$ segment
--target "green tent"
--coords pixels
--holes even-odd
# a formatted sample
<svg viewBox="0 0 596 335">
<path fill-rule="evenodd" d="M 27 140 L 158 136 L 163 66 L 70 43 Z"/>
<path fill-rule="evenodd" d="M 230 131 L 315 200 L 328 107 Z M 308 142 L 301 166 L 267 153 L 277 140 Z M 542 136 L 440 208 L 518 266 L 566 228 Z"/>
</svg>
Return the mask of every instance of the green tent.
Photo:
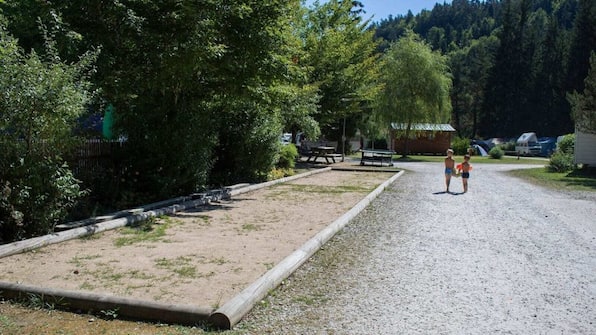
<svg viewBox="0 0 596 335">
<path fill-rule="evenodd" d="M 112 127 L 113 125 L 113 116 L 114 108 L 112 104 L 109 104 L 106 108 L 103 120 L 102 131 L 103 137 L 106 139 L 112 139 L 113 137 Z"/>
</svg>

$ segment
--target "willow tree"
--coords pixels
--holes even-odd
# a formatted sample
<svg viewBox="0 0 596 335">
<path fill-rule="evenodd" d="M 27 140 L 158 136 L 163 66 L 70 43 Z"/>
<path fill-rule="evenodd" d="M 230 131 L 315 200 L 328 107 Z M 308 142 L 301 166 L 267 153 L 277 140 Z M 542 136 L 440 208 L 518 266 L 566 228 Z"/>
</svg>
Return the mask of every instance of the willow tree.
<svg viewBox="0 0 596 335">
<path fill-rule="evenodd" d="M 403 125 L 403 134 L 406 139 L 403 153 L 406 155 L 408 151 L 408 140 L 413 130 L 413 123 L 446 123 L 450 120 L 451 105 L 449 95 L 452 83 L 445 56 L 431 50 L 430 46 L 420 40 L 419 36 L 409 31 L 405 36 L 392 44 L 384 56 L 381 73 L 381 81 L 384 86 L 377 99 L 376 110 L 384 124 L 394 123 Z"/>
</svg>

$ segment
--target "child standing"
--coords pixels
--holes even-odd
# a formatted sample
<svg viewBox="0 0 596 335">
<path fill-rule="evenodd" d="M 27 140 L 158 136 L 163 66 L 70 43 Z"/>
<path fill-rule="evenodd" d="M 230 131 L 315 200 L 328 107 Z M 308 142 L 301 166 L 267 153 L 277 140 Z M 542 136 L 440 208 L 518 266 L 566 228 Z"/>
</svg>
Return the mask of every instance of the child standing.
<svg viewBox="0 0 596 335">
<path fill-rule="evenodd" d="M 464 189 L 463 193 L 466 193 L 468 189 L 468 180 L 470 176 L 470 172 L 472 168 L 471 164 L 469 163 L 470 159 L 470 155 L 465 154 L 464 158 L 464 162 L 460 164 L 457 165 L 457 170 L 461 171 L 461 175 Z"/>
<path fill-rule="evenodd" d="M 445 165 L 445 169 L 444 172 L 445 176 L 446 192 L 449 193 L 450 182 L 452 174 L 454 170 L 455 160 L 454 162 L 453 156 L 452 158 L 454 152 L 452 149 L 448 149 L 447 152 L 447 156 L 444 161 Z"/>
</svg>

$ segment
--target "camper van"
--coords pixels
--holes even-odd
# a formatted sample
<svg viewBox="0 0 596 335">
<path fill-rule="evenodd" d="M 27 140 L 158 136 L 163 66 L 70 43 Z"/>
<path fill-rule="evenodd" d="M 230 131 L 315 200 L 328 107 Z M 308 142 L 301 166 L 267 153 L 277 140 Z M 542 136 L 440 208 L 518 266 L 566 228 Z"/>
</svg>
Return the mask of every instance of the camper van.
<svg viewBox="0 0 596 335">
<path fill-rule="evenodd" d="M 538 139 L 535 132 L 528 132 L 524 133 L 517 139 L 515 149 L 518 155 L 522 155 L 529 156 L 527 155 L 536 156 L 541 154 L 542 148 L 538 141 Z"/>
</svg>

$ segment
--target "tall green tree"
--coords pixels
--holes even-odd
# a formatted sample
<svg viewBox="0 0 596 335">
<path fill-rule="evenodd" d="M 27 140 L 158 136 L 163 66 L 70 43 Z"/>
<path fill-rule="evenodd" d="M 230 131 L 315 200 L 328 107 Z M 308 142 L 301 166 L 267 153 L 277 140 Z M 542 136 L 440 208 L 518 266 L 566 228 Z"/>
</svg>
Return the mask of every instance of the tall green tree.
<svg viewBox="0 0 596 335">
<path fill-rule="evenodd" d="M 121 156 L 120 175 L 114 176 L 124 192 L 113 191 L 106 194 L 125 195 L 127 202 L 141 202 L 191 192 L 213 185 L 262 180 L 275 162 L 278 149 L 278 138 L 284 121 L 281 116 L 285 103 L 298 101 L 304 105 L 299 108 L 314 110 L 314 102 L 306 99 L 308 88 L 303 92 L 301 86 L 292 86 L 297 74 L 293 72 L 288 41 L 294 12 L 300 5 L 298 0 L 193 1 L 107 1 L 93 0 L 53 3 L 42 6 L 35 1 L 26 1 L 22 4 L 33 5 L 42 17 L 57 18 L 65 35 L 81 37 L 62 45 L 61 52 L 70 55 L 75 50 L 101 44 L 103 52 L 98 60 L 97 85 L 102 88 L 103 100 L 95 109 L 100 111 L 108 102 L 115 107 L 115 133 L 126 140 L 126 153 Z M 24 19 L 30 6 L 15 4 L 10 10 Z M 42 15 L 44 11 L 53 15 Z"/>
<path fill-rule="evenodd" d="M 384 57 L 381 72 L 381 80 L 383 87 L 378 98 L 376 109 L 385 125 L 395 123 L 404 125 L 404 135 L 407 140 L 413 130 L 413 123 L 448 123 L 452 109 L 449 97 L 452 82 L 447 63 L 447 58 L 438 52 L 433 52 L 428 44 L 421 41 L 420 37 L 412 32 L 410 32 L 389 47 Z M 405 141 L 404 156 L 408 151 L 408 140 Z"/>
<path fill-rule="evenodd" d="M 580 93 L 576 91 L 569 95 L 568 98 L 572 106 L 573 116 L 575 123 L 576 129 L 583 132 L 594 134 L 596 134 L 596 52 L 592 52 L 590 60 L 590 68 L 587 76 L 584 81 L 584 90 Z"/>
<path fill-rule="evenodd" d="M 454 51 L 449 54 L 449 61 L 451 72 L 453 76 L 453 87 L 451 95 L 451 99 L 453 108 L 453 124 L 460 137 L 465 138 L 472 138 L 478 135 L 481 110 L 484 100 L 484 92 L 483 88 L 486 86 L 489 74 L 489 70 L 494 62 L 494 55 L 499 45 L 498 37 L 494 36 L 482 37 L 471 42 L 470 46 L 459 49 Z"/>
<path fill-rule="evenodd" d="M 533 125 L 530 121 L 535 118 L 531 115 L 532 110 L 528 100 L 528 93 L 533 81 L 531 68 L 532 52 L 527 37 L 528 19 L 530 12 L 531 0 L 521 0 L 517 2 L 510 0 L 505 0 L 505 4 L 503 24 L 499 35 L 500 43 L 488 82 L 483 109 L 484 113 L 481 124 L 480 136 L 515 136 L 524 131 L 532 129 Z"/>
<path fill-rule="evenodd" d="M 536 129 L 543 135 L 553 136 L 573 132 L 569 105 L 566 99 L 566 89 L 565 85 L 566 71 L 566 59 L 569 48 L 569 32 L 561 27 L 557 15 L 557 10 L 547 16 L 544 11 L 538 10 L 534 14 L 541 14 L 545 17 L 542 24 L 536 23 L 532 24 L 533 29 L 534 53 L 532 62 L 534 79 L 528 94 L 532 111 L 530 120 Z"/>
<path fill-rule="evenodd" d="M 583 91 L 584 78 L 586 78 L 590 65 L 590 55 L 596 48 L 596 2 L 592 0 L 579 0 L 579 6 L 574 23 L 572 40 L 567 67 L 568 67 L 568 74 L 567 87 L 568 91 Z"/>
<path fill-rule="evenodd" d="M 355 121 L 361 119 L 361 115 L 372 100 L 377 88 L 376 81 L 378 77 L 378 56 L 376 52 L 377 44 L 374 40 L 374 32 L 367 29 L 368 22 L 362 20 L 360 11 L 361 5 L 356 2 L 332 0 L 321 5 L 317 1 L 314 8 L 308 12 L 306 17 L 307 25 L 304 36 L 304 40 L 307 57 L 304 61 L 311 70 L 309 77 L 310 83 L 317 86 L 320 97 L 319 104 L 319 111 L 314 117 L 319 124 L 325 136 L 331 140 L 342 138 L 344 121 L 347 117 L 348 130 L 346 132 L 348 137 L 355 133 Z"/>
</svg>

